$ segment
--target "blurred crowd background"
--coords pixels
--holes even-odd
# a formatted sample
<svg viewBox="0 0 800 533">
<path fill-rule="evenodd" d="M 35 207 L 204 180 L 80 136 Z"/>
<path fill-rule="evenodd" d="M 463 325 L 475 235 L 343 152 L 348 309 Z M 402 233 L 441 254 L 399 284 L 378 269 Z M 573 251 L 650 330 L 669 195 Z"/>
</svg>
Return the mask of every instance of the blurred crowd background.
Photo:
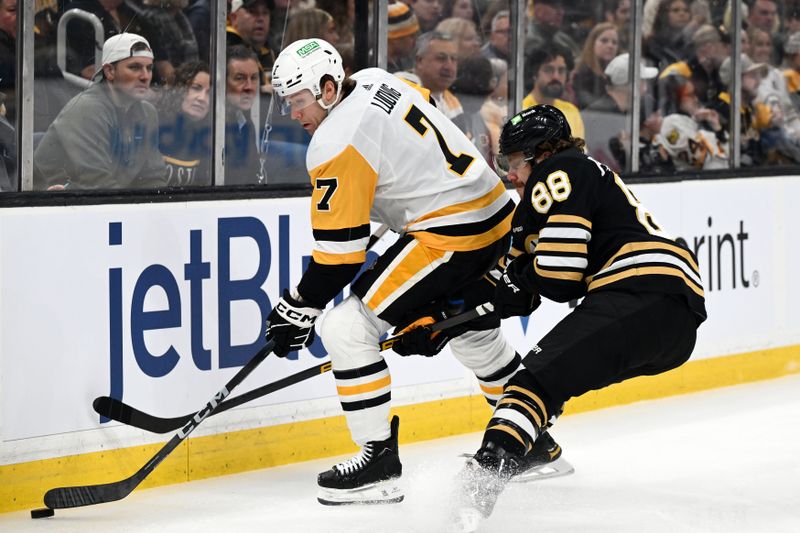
<svg viewBox="0 0 800 533">
<path fill-rule="evenodd" d="M 234 0 L 214 6 L 211 0 L 34 0 L 29 20 L 22 20 L 23 1 L 0 0 L 0 187 L 1 191 L 230 186 L 306 185 L 305 150 L 311 137 L 272 107 L 270 67 L 281 49 L 294 40 L 319 36 L 339 49 L 348 74 L 375 65 L 428 88 L 440 109 L 463 130 L 491 165 L 501 126 L 511 113 L 542 102 L 562 109 L 575 136 L 585 138 L 588 153 L 620 173 L 645 177 L 773 165 L 792 168 L 800 162 L 800 0 L 749 0 L 738 5 L 740 25 L 734 28 L 734 4 L 729 0 L 289 0 Z M 147 49 L 152 55 L 152 68 L 126 77 L 102 72 L 103 44 L 121 32 L 142 36 L 144 43 L 124 41 L 131 50 Z M 32 179 L 22 180 L 20 139 L 30 139 L 33 146 Z M 32 55 L 32 83 L 24 87 L 17 57 L 29 62 Z M 213 117 L 224 124 L 224 147 L 217 146 Z M 224 18 L 226 41 L 216 43 L 212 32 Z M 33 129 L 21 131 L 21 107 L 28 109 Z M 215 172 L 215 146 L 224 157 L 222 177 Z M 128 99 L 105 98 L 104 84 Z M 33 49 L 23 49 L 21 36 L 33 34 Z M 636 83 L 631 76 L 635 57 L 640 59 Z M 740 102 L 738 117 L 732 112 L 735 92 Z M 642 15 L 634 32 L 634 9 Z M 734 42 L 738 42 L 740 57 L 734 57 Z"/>
</svg>

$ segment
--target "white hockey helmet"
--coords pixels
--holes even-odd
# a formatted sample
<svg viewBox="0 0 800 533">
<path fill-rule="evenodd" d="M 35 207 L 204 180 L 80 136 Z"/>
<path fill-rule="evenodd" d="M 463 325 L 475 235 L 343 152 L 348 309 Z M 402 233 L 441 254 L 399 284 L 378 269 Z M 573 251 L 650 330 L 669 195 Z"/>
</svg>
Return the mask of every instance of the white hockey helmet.
<svg viewBox="0 0 800 533">
<path fill-rule="evenodd" d="M 288 114 L 292 108 L 297 109 L 305 107 L 317 100 L 324 109 L 330 109 L 338 99 L 345 76 L 342 59 L 335 47 L 323 39 L 314 38 L 298 40 L 288 45 L 278 56 L 272 70 L 272 85 L 281 113 Z M 329 74 L 337 84 L 337 97 L 334 103 L 326 105 L 320 100 L 322 95 L 321 77 Z M 304 98 L 298 94 L 305 90 L 310 91 L 310 98 Z M 288 100 L 296 95 L 300 97 Z"/>
</svg>

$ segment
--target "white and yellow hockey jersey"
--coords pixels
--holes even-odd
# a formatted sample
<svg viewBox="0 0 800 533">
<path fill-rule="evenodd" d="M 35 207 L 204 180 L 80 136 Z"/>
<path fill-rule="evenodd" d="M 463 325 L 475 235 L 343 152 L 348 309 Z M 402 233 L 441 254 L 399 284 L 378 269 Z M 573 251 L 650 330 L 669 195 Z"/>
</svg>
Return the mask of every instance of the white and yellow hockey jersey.
<svg viewBox="0 0 800 533">
<path fill-rule="evenodd" d="M 347 97 L 333 109 L 314 134 L 307 153 L 307 164 L 313 188 L 311 218 L 315 241 L 313 260 L 320 265 L 360 264 L 364 262 L 370 220 L 386 223 L 395 232 L 413 234 L 421 243 L 436 249 L 452 251 L 475 250 L 495 242 L 509 231 L 514 205 L 503 184 L 463 133 L 428 102 L 427 90 L 411 85 L 380 69 L 366 69 L 352 76 L 357 85 Z"/>
</svg>

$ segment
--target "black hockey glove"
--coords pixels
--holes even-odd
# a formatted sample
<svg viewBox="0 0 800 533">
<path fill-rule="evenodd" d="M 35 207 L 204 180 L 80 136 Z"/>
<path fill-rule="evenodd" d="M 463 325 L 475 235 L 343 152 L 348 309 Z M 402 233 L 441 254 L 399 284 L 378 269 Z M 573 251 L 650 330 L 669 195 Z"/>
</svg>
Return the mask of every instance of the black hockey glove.
<svg viewBox="0 0 800 533">
<path fill-rule="evenodd" d="M 314 323 L 321 314 L 323 310 L 313 307 L 304 305 L 297 293 L 292 294 L 286 289 L 283 296 L 276 304 L 267 319 L 266 326 L 266 341 L 275 340 L 275 345 L 273 352 L 279 357 L 284 357 L 290 352 L 299 350 L 310 345 L 315 338 Z"/>
<path fill-rule="evenodd" d="M 530 253 L 519 257 L 510 263 L 503 274 L 497 282 L 495 290 L 494 301 L 495 312 L 501 319 L 516 316 L 529 316 L 541 303 L 541 297 L 536 293 L 526 291 L 517 280 L 516 271 L 527 262 L 532 260 Z"/>
<path fill-rule="evenodd" d="M 458 326 L 440 331 L 433 331 L 431 327 L 434 323 L 445 319 L 458 313 L 460 308 L 453 307 L 448 304 L 435 304 L 421 313 L 425 315 L 404 326 L 400 326 L 395 329 L 395 335 L 399 335 L 398 339 L 391 348 L 397 353 L 403 356 L 420 355 L 431 357 L 439 354 L 449 341 L 465 332 L 469 328 Z"/>
</svg>

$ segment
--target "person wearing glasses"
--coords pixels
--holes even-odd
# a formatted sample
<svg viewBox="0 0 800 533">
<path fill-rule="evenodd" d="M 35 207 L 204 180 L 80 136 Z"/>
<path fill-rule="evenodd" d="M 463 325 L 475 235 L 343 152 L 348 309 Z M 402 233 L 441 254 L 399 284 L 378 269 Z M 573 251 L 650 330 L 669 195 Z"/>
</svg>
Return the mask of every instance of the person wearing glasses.
<svg viewBox="0 0 800 533">
<path fill-rule="evenodd" d="M 459 474 L 453 522 L 459 531 L 477 531 L 481 521 L 490 515 L 507 482 L 524 467 L 527 457 L 559 416 L 566 400 L 637 376 L 661 374 L 686 362 L 694 349 L 697 328 L 706 318 L 703 287 L 695 255 L 669 235 L 614 171 L 583 153 L 584 140 L 573 136 L 565 116 L 554 106 L 538 105 L 512 116 L 502 129 L 497 167 L 524 184 L 524 196 L 513 214 L 511 259 L 495 286 L 494 309 L 500 318 L 533 314 L 543 297 L 559 303 L 582 298 L 581 303 L 529 350 L 520 368 L 504 387 L 477 452 Z"/>
<path fill-rule="evenodd" d="M 59 190 L 67 187 L 86 189 L 154 188 L 167 185 L 166 165 L 158 146 L 159 121 L 155 107 L 147 101 L 153 74 L 153 54 L 147 40 L 138 34 L 122 33 L 105 40 L 102 53 L 102 67 L 95 72 L 92 84 L 69 101 L 47 130 L 34 153 L 33 178 L 35 189 Z"/>
<path fill-rule="evenodd" d="M 509 61 L 510 45 L 510 14 L 508 10 L 501 10 L 492 18 L 490 33 L 486 42 L 481 49 L 481 53 L 489 59 L 501 59 L 507 62 Z"/>
</svg>

